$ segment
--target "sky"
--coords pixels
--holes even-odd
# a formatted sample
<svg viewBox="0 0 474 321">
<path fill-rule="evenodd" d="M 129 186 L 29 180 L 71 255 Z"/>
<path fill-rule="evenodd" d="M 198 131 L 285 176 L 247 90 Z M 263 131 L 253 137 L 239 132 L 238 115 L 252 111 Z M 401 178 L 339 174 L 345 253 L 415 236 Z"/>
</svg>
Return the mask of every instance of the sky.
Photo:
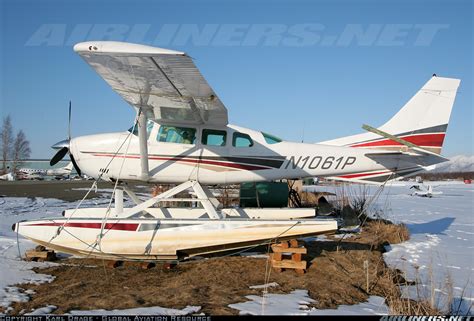
<svg viewBox="0 0 474 321">
<path fill-rule="evenodd" d="M 89 40 L 111 40 L 135 42 L 187 52 L 228 109 L 230 123 L 271 133 L 291 141 L 317 142 L 362 132 L 361 125 L 380 126 L 399 110 L 423 85 L 433 74 L 462 80 L 453 110 L 443 151 L 443 155 L 473 154 L 473 1 L 328 1 L 245 1 L 112 1 L 0 0 L 0 116 L 11 115 L 15 130 L 22 129 L 30 140 L 33 158 L 49 158 L 55 153 L 49 146 L 67 137 L 67 114 L 69 99 L 73 106 L 71 131 L 73 136 L 126 130 L 132 124 L 135 112 L 71 49 L 74 43 Z"/>
</svg>

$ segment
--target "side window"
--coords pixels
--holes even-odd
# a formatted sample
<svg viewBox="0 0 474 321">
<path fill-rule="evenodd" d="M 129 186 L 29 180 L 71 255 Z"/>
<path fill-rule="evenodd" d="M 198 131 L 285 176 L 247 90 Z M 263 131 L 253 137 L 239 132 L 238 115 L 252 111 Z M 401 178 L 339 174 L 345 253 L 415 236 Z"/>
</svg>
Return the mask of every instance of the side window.
<svg viewBox="0 0 474 321">
<path fill-rule="evenodd" d="M 262 134 L 267 144 L 275 144 L 283 141 L 279 138 L 270 134 L 269 134 L 262 132 Z"/>
<path fill-rule="evenodd" d="M 249 147 L 253 146 L 253 142 L 249 135 L 243 133 L 235 132 L 234 132 L 232 141 L 232 145 L 235 147 Z"/>
<path fill-rule="evenodd" d="M 225 146 L 226 144 L 227 131 L 209 129 L 203 129 L 202 134 L 202 143 L 203 145 L 216 146 Z"/>
<path fill-rule="evenodd" d="M 161 125 L 157 137 L 157 141 L 162 142 L 174 143 L 187 144 L 194 144 L 196 137 L 196 129 L 194 128 L 179 127 L 171 126 L 167 126 Z"/>
<path fill-rule="evenodd" d="M 147 126 L 147 139 L 148 139 L 155 123 L 153 121 L 149 120 L 148 119 Z M 139 124 L 135 124 L 135 125 L 129 128 L 128 131 L 132 133 L 133 135 L 138 136 L 138 130 L 139 132 L 138 125 Z"/>
</svg>

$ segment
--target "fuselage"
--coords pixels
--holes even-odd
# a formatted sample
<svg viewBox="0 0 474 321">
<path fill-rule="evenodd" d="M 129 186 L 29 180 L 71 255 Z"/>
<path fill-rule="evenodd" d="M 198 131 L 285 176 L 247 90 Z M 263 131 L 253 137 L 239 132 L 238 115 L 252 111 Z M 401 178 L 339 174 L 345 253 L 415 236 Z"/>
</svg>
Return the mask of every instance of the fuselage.
<svg viewBox="0 0 474 321">
<path fill-rule="evenodd" d="M 204 184 L 228 184 L 245 182 L 266 181 L 287 178 L 320 177 L 352 175 L 356 173 L 407 167 L 414 167 L 412 163 L 403 164 L 394 157 L 390 162 L 381 164 L 366 156 L 371 150 L 360 148 L 344 147 L 283 141 L 269 134 L 232 125 L 221 127 L 197 126 L 181 126 L 162 125 L 149 121 L 148 132 L 148 144 L 149 182 L 166 183 L 179 183 L 191 180 L 196 180 Z M 104 179 L 140 180 L 140 163 L 139 140 L 136 134 L 131 133 L 132 129 L 126 132 L 93 135 L 74 138 L 71 142 L 71 151 L 80 169 L 89 176 L 96 178 L 100 175 Z"/>
</svg>

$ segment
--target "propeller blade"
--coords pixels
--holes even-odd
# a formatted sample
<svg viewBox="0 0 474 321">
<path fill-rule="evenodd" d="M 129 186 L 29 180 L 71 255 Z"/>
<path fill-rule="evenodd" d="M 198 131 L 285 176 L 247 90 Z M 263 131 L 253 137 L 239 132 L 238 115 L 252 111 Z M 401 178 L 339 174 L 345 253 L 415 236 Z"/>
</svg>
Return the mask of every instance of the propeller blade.
<svg viewBox="0 0 474 321">
<path fill-rule="evenodd" d="M 69 149 L 68 147 L 62 147 L 53 157 L 50 161 L 50 166 L 53 166 L 63 159 L 67 153 L 68 153 Z"/>
<path fill-rule="evenodd" d="M 70 158 L 73 165 L 78 175 L 81 176 L 81 171 L 75 160 L 73 155 L 71 154 L 70 153 Z"/>
<path fill-rule="evenodd" d="M 69 140 L 63 140 L 51 146 L 52 149 L 54 149 L 58 150 L 64 147 L 69 147 Z"/>
<path fill-rule="evenodd" d="M 68 139 L 70 142 L 71 138 L 71 105 L 72 105 L 71 101 L 69 101 L 69 105 L 68 120 Z"/>
</svg>

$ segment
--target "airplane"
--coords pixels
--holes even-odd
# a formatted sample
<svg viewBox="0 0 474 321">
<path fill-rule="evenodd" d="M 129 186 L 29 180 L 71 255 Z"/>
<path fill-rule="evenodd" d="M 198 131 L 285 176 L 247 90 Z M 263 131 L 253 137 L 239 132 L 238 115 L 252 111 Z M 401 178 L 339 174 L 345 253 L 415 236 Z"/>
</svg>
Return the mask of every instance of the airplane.
<svg viewBox="0 0 474 321">
<path fill-rule="evenodd" d="M 19 180 L 43 180 L 45 175 L 45 170 L 40 169 L 26 168 L 21 168 L 16 171 L 16 178 Z"/>
<path fill-rule="evenodd" d="M 435 195 L 440 195 L 444 193 L 440 191 L 433 191 L 433 186 L 431 185 L 419 184 L 421 185 L 413 185 L 409 188 L 412 189 L 414 189 L 414 191 L 411 195 L 411 196 L 415 196 L 431 198 Z"/>
<path fill-rule="evenodd" d="M 14 177 L 12 173 L 5 173 L 7 174 L 0 175 L 0 180 L 9 181 L 13 181 L 14 179 Z"/>
<path fill-rule="evenodd" d="M 381 184 L 415 175 L 431 165 L 447 161 L 440 153 L 460 80 L 433 75 L 413 97 L 385 124 L 377 128 L 364 124 L 365 133 L 313 144 L 285 141 L 269 133 L 229 124 L 227 109 L 196 67 L 192 58 L 183 52 L 129 43 L 106 41 L 76 43 L 74 49 L 136 112 L 135 124 L 127 131 L 69 138 L 56 144 L 58 151 L 51 161 L 53 165 L 68 153 L 77 173 L 116 183 L 114 208 L 82 208 L 64 211 L 63 217 L 20 222 L 11 227 L 18 233 L 46 247 L 73 254 L 130 260 L 180 259 L 225 250 L 235 249 L 292 238 L 333 232 L 338 229 L 336 220 L 317 218 L 313 209 L 269 209 L 253 208 L 225 209 L 208 189 L 209 185 L 318 177 L 355 182 Z M 176 184 L 172 189 L 143 201 L 126 185 L 131 181 Z M 162 202 L 171 200 L 198 202 L 201 207 L 179 208 L 154 207 Z M 198 198 L 176 198 L 178 193 L 190 190 Z M 136 205 L 128 208 L 123 207 L 124 191 Z"/>
<path fill-rule="evenodd" d="M 23 180 L 43 180 L 47 176 L 53 176 L 58 179 L 63 178 L 70 175 L 73 167 L 72 161 L 69 164 L 64 167 L 58 168 L 49 169 L 45 170 L 45 169 L 24 168 L 20 168 L 16 171 L 16 175 L 18 179 Z"/>
<path fill-rule="evenodd" d="M 67 177 L 71 174 L 73 167 L 73 166 L 72 162 L 69 162 L 66 166 L 59 168 L 55 168 L 46 170 L 46 175 L 49 176 L 55 176 L 56 178 L 60 178 Z"/>
</svg>

